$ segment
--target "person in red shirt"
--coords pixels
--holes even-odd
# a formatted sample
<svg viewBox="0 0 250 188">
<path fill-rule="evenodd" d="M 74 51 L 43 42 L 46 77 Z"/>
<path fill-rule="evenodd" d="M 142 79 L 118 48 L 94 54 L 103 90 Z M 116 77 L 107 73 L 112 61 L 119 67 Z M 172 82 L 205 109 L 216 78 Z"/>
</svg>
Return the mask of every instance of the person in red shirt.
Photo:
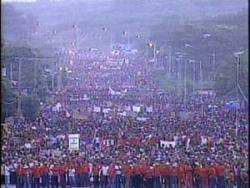
<svg viewBox="0 0 250 188">
<path fill-rule="evenodd" d="M 185 186 L 188 187 L 193 187 L 193 169 L 191 165 L 187 165 L 186 167 L 186 171 L 185 175 L 186 173 L 185 182 Z"/>
<path fill-rule="evenodd" d="M 217 176 L 217 187 L 224 188 L 226 187 L 225 176 L 225 167 L 221 164 L 220 164 L 215 167 L 215 168 Z"/>
<path fill-rule="evenodd" d="M 16 170 L 17 178 L 17 185 L 16 183 L 17 188 L 22 188 L 24 183 L 23 179 L 24 171 L 23 166 L 20 164 L 19 164 Z"/>
<path fill-rule="evenodd" d="M 198 187 L 202 185 L 202 181 L 201 170 L 201 166 L 196 166 L 194 169 L 194 181 L 195 187 Z"/>
<path fill-rule="evenodd" d="M 60 184 L 61 187 L 64 188 L 66 187 L 66 174 L 67 170 L 66 165 L 65 166 L 63 162 L 61 162 L 60 166 L 58 168 L 59 172 Z"/>
<path fill-rule="evenodd" d="M 155 183 L 156 187 L 160 187 L 161 185 L 161 180 L 160 182 L 161 178 L 160 180 L 161 176 L 160 165 L 158 164 L 154 166 L 154 171 Z"/>
<path fill-rule="evenodd" d="M 35 188 L 38 187 L 39 188 L 40 186 L 41 171 L 40 167 L 42 166 L 39 166 L 38 164 L 36 165 L 32 168 L 32 171 L 34 182 L 33 186 L 34 185 L 33 187 Z"/>
<path fill-rule="evenodd" d="M 75 164 L 76 179 L 77 188 L 78 187 L 80 187 L 81 175 L 81 166 L 79 162 Z"/>
<path fill-rule="evenodd" d="M 81 165 L 80 170 L 81 176 L 80 174 L 81 178 L 81 182 L 80 185 L 84 187 L 89 186 L 89 174 L 90 170 L 89 165 L 86 161 Z"/>
<path fill-rule="evenodd" d="M 195 168 L 195 173 L 196 181 L 195 181 L 197 188 L 200 184 L 201 185 L 203 186 L 201 187 L 208 188 L 208 177 L 209 179 L 208 173 L 208 169 L 203 166 L 199 166 Z"/>
<path fill-rule="evenodd" d="M 170 167 L 170 183 L 171 187 L 177 187 L 178 183 L 177 175 L 177 171 L 178 167 L 177 169 L 177 164 L 174 164 L 174 165 Z"/>
<path fill-rule="evenodd" d="M 216 186 L 216 170 L 213 165 L 210 165 L 207 169 L 208 171 L 209 185 L 210 188 L 215 188 Z"/>
<path fill-rule="evenodd" d="M 124 164 L 123 167 L 124 174 L 126 179 L 125 182 L 125 188 L 131 187 L 131 183 L 132 169 L 130 165 L 128 164 Z"/>
<path fill-rule="evenodd" d="M 170 177 L 171 173 L 170 175 L 171 171 L 169 170 L 171 170 L 170 166 L 167 164 L 161 164 L 160 169 L 161 176 L 165 185 L 165 187 L 170 187 Z"/>
<path fill-rule="evenodd" d="M 208 169 L 205 165 L 201 170 L 200 174 L 201 172 L 201 176 L 203 181 L 203 186 L 204 188 L 208 188 L 209 186 L 209 180 Z"/>
<path fill-rule="evenodd" d="M 94 163 L 93 166 L 93 170 L 92 168 L 94 180 L 94 188 L 98 188 L 99 186 L 99 177 L 100 169 L 98 164 Z"/>
<path fill-rule="evenodd" d="M 51 170 L 52 172 L 51 180 L 52 188 L 56 187 L 57 188 L 58 188 L 59 184 L 58 182 L 60 170 L 58 166 L 58 164 L 55 164 L 52 168 Z"/>
<path fill-rule="evenodd" d="M 177 171 L 177 175 L 178 179 L 179 187 L 184 187 L 185 173 L 185 165 L 184 164 L 180 164 L 179 166 L 178 164 Z"/>
<path fill-rule="evenodd" d="M 46 162 L 43 166 L 42 164 L 41 170 L 42 182 L 42 187 L 46 188 L 49 187 L 49 168 Z"/>
<path fill-rule="evenodd" d="M 116 170 L 114 165 L 112 163 L 109 167 L 108 171 L 109 177 L 109 186 L 107 187 L 113 187 L 115 184 Z"/>
<path fill-rule="evenodd" d="M 146 180 L 145 182 L 146 188 L 152 188 L 154 186 L 153 183 L 153 178 L 154 170 L 152 166 L 147 166 L 147 169 L 145 173 L 144 172 L 145 175 L 144 176 Z"/>
</svg>

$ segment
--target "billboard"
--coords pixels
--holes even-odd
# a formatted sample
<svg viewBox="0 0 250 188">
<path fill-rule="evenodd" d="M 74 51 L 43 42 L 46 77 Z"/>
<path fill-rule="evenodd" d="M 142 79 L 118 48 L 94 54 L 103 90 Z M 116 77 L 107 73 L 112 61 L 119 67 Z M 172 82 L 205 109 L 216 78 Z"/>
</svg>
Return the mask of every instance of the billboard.
<svg viewBox="0 0 250 188">
<path fill-rule="evenodd" d="M 68 135 L 69 143 L 69 150 L 79 150 L 80 148 L 80 143 L 79 145 L 80 141 L 79 143 L 80 139 L 80 135 L 78 134 L 70 134 Z"/>
</svg>

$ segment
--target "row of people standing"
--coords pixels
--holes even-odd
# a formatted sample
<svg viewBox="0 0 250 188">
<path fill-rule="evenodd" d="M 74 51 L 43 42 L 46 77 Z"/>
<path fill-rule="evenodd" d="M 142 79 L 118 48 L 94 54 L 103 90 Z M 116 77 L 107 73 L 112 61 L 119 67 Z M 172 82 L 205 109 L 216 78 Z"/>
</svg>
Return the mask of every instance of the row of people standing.
<svg viewBox="0 0 250 188">
<path fill-rule="evenodd" d="M 132 165 L 119 163 L 115 164 L 83 163 L 66 164 L 62 163 L 50 163 L 32 165 L 28 164 L 19 164 L 17 167 L 15 172 L 16 176 L 16 188 L 59 187 L 65 187 L 69 185 L 71 187 L 88 187 L 92 185 L 95 187 L 112 188 L 120 188 L 122 187 L 127 188 L 131 187 L 136 188 L 156 188 L 164 186 L 166 188 L 188 187 L 207 188 L 209 187 L 214 188 L 218 187 L 223 188 L 231 187 L 235 185 L 243 188 L 249 185 L 248 174 L 241 175 L 241 176 L 233 171 L 226 173 L 226 169 L 222 164 L 218 165 L 204 166 L 195 166 L 184 164 L 166 165 L 168 164 L 152 164 L 150 165 L 145 163 L 135 164 Z M 10 182 L 10 173 L 5 173 L 5 182 L 7 186 Z"/>
</svg>

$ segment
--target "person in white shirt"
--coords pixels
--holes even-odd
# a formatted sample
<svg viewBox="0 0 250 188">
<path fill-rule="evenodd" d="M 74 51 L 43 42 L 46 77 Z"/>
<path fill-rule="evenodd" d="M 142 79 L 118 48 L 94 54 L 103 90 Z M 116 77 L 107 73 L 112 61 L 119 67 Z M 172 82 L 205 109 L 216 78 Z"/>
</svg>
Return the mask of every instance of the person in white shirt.
<svg viewBox="0 0 250 188">
<path fill-rule="evenodd" d="M 69 181 L 70 187 L 75 187 L 76 186 L 75 175 L 75 168 L 71 167 L 70 166 L 69 173 Z"/>
<path fill-rule="evenodd" d="M 115 167 L 116 172 L 116 176 L 115 181 L 116 187 L 119 187 L 117 188 L 121 187 L 122 179 L 122 170 L 121 172 L 122 166 L 121 168 L 120 164 L 117 164 Z"/>
<path fill-rule="evenodd" d="M 5 174 L 5 166 L 7 165 L 3 164 L 1 166 L 1 178 L 3 181 L 4 179 L 6 183 Z"/>
<path fill-rule="evenodd" d="M 108 174 L 109 166 L 105 164 L 105 165 L 102 166 L 101 171 L 101 175 L 102 179 L 101 182 L 102 182 L 104 187 L 107 188 L 108 184 Z"/>
</svg>

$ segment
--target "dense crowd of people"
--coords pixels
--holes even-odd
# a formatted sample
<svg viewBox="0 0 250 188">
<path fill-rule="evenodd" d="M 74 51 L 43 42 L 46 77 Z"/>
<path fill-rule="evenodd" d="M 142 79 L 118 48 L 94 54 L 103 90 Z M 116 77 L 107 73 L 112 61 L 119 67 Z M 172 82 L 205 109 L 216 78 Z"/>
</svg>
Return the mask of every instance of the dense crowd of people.
<svg viewBox="0 0 250 188">
<path fill-rule="evenodd" d="M 4 175 L 6 184 L 16 184 L 17 188 L 26 187 L 77 187 L 142 188 L 194 188 L 230 188 L 236 186 L 240 188 L 248 187 L 249 183 L 248 150 L 248 107 L 244 105 L 227 105 L 227 98 L 219 98 L 213 95 L 202 95 L 194 94 L 188 97 L 187 102 L 184 103 L 183 97 L 161 91 L 155 81 L 154 76 L 162 67 L 139 56 L 125 57 L 103 57 L 98 59 L 98 56 L 91 57 L 82 55 L 78 61 L 74 60 L 70 65 L 72 71 L 68 76 L 68 84 L 63 90 L 56 93 L 54 103 L 44 105 L 35 121 L 22 120 L 14 122 L 9 128 L 8 136 L 3 138 L 2 151 L 2 175 Z M 68 138 L 69 134 L 80 134 L 80 145 L 79 150 L 70 150 Z"/>
</svg>

